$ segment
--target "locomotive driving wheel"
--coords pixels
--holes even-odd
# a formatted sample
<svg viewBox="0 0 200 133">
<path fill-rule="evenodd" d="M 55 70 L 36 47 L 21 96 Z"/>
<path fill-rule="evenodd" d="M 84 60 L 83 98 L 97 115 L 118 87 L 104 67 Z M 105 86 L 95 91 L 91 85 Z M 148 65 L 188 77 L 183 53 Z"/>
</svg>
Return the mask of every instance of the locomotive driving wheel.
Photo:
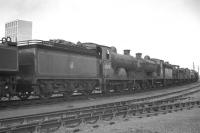
<svg viewBox="0 0 200 133">
<path fill-rule="evenodd" d="M 141 89 L 141 87 L 139 83 L 135 83 L 133 88 L 135 89 L 133 90 L 140 91 Z"/>
</svg>

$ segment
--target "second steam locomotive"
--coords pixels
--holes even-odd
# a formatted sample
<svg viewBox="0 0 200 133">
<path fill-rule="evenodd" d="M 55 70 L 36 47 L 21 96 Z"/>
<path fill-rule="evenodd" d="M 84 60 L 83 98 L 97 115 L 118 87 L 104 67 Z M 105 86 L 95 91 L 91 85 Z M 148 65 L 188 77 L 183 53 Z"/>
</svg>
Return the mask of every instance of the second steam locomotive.
<svg viewBox="0 0 200 133">
<path fill-rule="evenodd" d="M 159 59 L 151 58 L 148 55 L 143 58 L 141 53 L 137 53 L 136 57 L 130 56 L 130 50 L 124 50 L 124 54 L 118 54 L 116 48 L 100 45 L 93 43 L 80 43 L 74 44 L 74 43 L 62 40 L 49 40 L 51 41 L 33 40 L 19 42 L 18 47 L 15 43 L 11 42 L 9 38 L 3 38 L 0 47 L 0 93 L 1 99 L 4 97 L 11 97 L 16 96 L 23 100 L 29 98 L 29 96 L 34 95 L 44 98 L 48 98 L 55 94 L 61 94 L 66 97 L 73 95 L 74 91 L 82 94 L 89 95 L 97 91 L 101 93 L 123 92 L 126 91 L 134 92 L 136 90 L 146 90 L 163 86 L 169 86 L 175 84 L 188 83 L 198 81 L 198 74 L 196 71 L 185 68 L 180 68 L 179 66 L 170 64 Z"/>
</svg>

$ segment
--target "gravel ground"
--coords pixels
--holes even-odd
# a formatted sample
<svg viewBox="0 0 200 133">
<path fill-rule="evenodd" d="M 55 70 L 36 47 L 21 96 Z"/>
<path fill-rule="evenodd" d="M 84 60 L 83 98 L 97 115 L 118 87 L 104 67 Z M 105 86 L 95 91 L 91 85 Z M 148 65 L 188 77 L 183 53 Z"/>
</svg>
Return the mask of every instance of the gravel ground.
<svg viewBox="0 0 200 133">
<path fill-rule="evenodd" d="M 147 117 L 141 118 L 137 118 L 117 119 L 112 121 L 106 122 L 101 121 L 97 123 L 94 125 L 83 125 L 78 128 L 74 129 L 68 129 L 62 128 L 55 133 L 107 133 L 200 133 L 200 109 L 196 107 L 196 109 L 180 111 L 166 114 L 162 114 L 157 116 Z"/>
</svg>

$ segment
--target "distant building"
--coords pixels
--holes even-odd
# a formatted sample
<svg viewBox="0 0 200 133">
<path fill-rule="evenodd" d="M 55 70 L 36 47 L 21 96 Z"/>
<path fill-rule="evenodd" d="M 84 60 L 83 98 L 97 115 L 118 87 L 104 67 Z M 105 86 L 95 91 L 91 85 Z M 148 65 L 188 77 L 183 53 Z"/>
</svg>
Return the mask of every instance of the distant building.
<svg viewBox="0 0 200 133">
<path fill-rule="evenodd" d="M 5 24 L 5 37 L 9 37 L 7 36 L 11 37 L 12 41 L 14 42 L 19 41 L 28 40 L 32 39 L 32 22 L 30 21 L 18 20 L 14 20 L 16 21 L 9 22 Z"/>
</svg>

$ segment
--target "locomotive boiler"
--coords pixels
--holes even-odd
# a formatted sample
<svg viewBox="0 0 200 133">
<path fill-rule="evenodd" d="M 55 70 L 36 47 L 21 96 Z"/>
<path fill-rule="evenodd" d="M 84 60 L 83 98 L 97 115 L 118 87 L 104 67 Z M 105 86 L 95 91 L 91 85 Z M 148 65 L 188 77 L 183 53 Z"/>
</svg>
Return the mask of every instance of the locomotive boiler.
<svg viewBox="0 0 200 133">
<path fill-rule="evenodd" d="M 152 72 L 156 71 L 156 70 L 158 66 L 152 59 L 151 61 L 149 56 L 145 56 L 144 60 L 143 58 L 142 60 L 142 54 L 140 53 L 136 53 L 136 57 L 131 56 L 130 54 L 130 50 L 124 50 L 124 55 L 119 54 L 112 52 L 111 53 L 111 58 L 112 66 L 115 68 L 124 68 L 128 70 L 142 71 L 143 69 L 146 72 Z"/>
</svg>

